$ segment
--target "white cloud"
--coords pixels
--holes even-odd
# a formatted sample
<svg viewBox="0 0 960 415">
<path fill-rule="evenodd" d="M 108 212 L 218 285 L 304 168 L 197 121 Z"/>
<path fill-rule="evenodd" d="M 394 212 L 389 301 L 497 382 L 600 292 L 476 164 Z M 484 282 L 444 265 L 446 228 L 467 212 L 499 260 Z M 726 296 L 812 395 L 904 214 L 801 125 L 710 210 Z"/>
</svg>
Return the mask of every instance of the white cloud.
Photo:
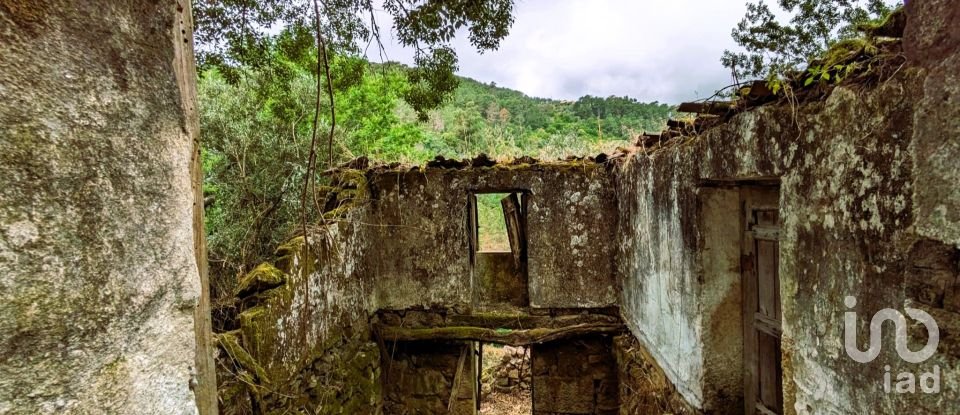
<svg viewBox="0 0 960 415">
<path fill-rule="evenodd" d="M 517 0 L 514 25 L 499 49 L 481 55 L 470 46 L 465 36 L 459 36 L 454 45 L 460 57 L 460 74 L 485 82 L 489 82 L 519 90 L 529 95 L 562 99 L 574 99 L 583 95 L 628 95 L 644 101 L 675 103 L 711 95 L 714 90 L 731 83 L 729 71 L 721 65 L 719 59 L 724 49 L 735 48 L 729 33 L 745 13 L 745 0 Z M 394 44 L 389 36 L 384 40 L 389 59 L 411 63 L 411 53 Z M 389 27 L 389 17 L 382 15 L 381 23 Z"/>
</svg>

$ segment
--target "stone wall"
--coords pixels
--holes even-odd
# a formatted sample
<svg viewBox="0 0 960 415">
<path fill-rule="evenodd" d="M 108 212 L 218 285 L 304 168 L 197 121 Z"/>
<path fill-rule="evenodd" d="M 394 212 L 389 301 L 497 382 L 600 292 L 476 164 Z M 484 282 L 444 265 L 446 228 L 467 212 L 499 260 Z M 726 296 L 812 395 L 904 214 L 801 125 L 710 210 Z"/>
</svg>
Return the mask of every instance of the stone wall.
<svg viewBox="0 0 960 415">
<path fill-rule="evenodd" d="M 189 1 L 36 1 L 0 0 L 0 126 L 0 333 L 0 414 L 124 413 L 194 414 L 198 412 L 195 391 L 208 386 L 197 381 L 194 311 L 202 289 L 194 248 L 194 194 L 191 187 L 191 164 L 195 151 L 196 120 Z"/>
<path fill-rule="evenodd" d="M 619 413 L 619 386 L 615 361 L 612 349 L 612 338 L 608 336 L 595 335 L 538 344 L 531 346 L 531 370 L 533 390 L 533 415 L 578 414 L 612 415 Z"/>
<path fill-rule="evenodd" d="M 471 415 L 476 413 L 477 405 L 477 346 L 471 342 L 462 343 L 454 342 L 387 342 L 382 355 L 384 398 L 383 410 L 385 415 L 425 415 L 436 414 Z"/>
<path fill-rule="evenodd" d="M 367 240 L 377 241 L 376 247 L 365 259 L 371 272 L 376 275 L 375 298 L 380 307 L 398 309 L 436 304 L 453 305 L 471 305 L 478 284 L 472 278 L 466 216 L 468 196 L 473 192 L 530 191 L 527 219 L 529 300 L 532 307 L 602 307 L 615 305 L 617 299 L 613 255 L 616 205 L 609 176 L 603 164 L 586 161 L 571 161 L 566 163 L 506 165 L 460 169 L 430 167 L 408 171 L 371 172 L 369 178 L 370 204 L 361 220 Z"/>
<path fill-rule="evenodd" d="M 942 49 L 934 39 L 956 40 L 956 31 L 941 17 L 957 15 L 956 6 L 947 2 L 909 2 L 907 35 L 904 41 L 906 55 L 925 56 L 911 47 L 940 50 L 941 57 L 933 61 L 912 59 L 891 78 L 873 85 L 842 86 L 827 91 L 823 99 L 794 104 L 767 105 L 735 116 L 723 125 L 651 153 L 637 152 L 615 173 L 619 207 L 621 306 L 627 324 L 684 398 L 696 408 L 710 411 L 728 407 L 735 385 L 720 382 L 734 356 L 709 350 L 726 350 L 718 336 L 736 332 L 736 323 L 719 330 L 727 310 L 739 308 L 730 253 L 724 253 L 723 220 L 715 211 L 731 204 L 717 189 L 763 179 L 780 184 L 780 295 L 782 300 L 784 395 L 786 413 L 894 413 L 916 411 L 936 412 L 958 400 L 960 377 L 945 368 L 956 368 L 958 354 L 953 331 L 959 316 L 948 305 L 956 278 L 957 217 L 952 212 L 957 202 L 957 77 L 957 49 Z M 864 365 L 851 359 L 844 350 L 844 312 L 856 311 L 861 350 L 868 339 L 869 320 L 878 309 L 916 307 L 931 313 L 940 325 L 940 347 L 932 359 L 920 364 L 907 364 L 894 352 L 892 330 L 883 332 L 883 353 L 874 361 Z M 887 364 L 895 380 L 899 372 L 919 374 L 940 366 L 941 393 L 884 393 L 883 382 Z M 917 350 L 928 338 L 922 326 L 911 331 L 911 350 Z M 910 252 L 937 251 L 933 260 Z M 856 308 L 844 305 L 846 295 L 857 298 Z"/>
</svg>

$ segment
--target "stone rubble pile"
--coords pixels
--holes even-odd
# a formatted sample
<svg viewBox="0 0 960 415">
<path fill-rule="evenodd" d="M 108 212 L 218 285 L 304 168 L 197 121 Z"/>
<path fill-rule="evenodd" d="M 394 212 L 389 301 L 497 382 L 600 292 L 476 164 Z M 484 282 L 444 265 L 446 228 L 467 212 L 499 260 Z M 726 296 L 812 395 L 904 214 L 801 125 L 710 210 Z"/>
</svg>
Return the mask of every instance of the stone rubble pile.
<svg viewBox="0 0 960 415">
<path fill-rule="evenodd" d="M 481 391 L 484 397 L 494 391 L 501 393 L 513 393 L 523 391 L 529 391 L 531 378 L 530 360 L 528 348 L 522 347 L 503 346 L 503 355 L 501 359 L 483 372 L 483 383 Z"/>
</svg>

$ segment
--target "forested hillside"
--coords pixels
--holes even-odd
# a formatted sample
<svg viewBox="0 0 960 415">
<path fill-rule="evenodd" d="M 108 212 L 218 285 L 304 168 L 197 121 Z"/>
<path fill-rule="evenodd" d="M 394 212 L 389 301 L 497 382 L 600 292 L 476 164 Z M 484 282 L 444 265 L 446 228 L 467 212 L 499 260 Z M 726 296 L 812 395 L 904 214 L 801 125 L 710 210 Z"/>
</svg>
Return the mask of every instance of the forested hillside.
<svg viewBox="0 0 960 415">
<path fill-rule="evenodd" d="M 530 97 L 520 92 L 464 78 L 445 104 L 421 117 L 403 99 L 411 89 L 404 67 L 396 63 L 372 64 L 362 60 L 337 56 L 332 59 L 331 67 L 336 123 L 333 144 L 325 139 L 332 120 L 329 104 L 324 96 L 320 105 L 318 158 L 322 171 L 331 159 L 335 164 L 363 155 L 375 161 L 421 163 L 440 155 L 449 158 L 468 158 L 483 152 L 496 159 L 527 155 L 542 159 L 554 159 L 573 154 L 590 155 L 625 145 L 642 131 L 660 131 L 673 108 L 663 103 L 643 103 L 628 97 L 583 97 L 573 102 Z M 211 258 L 238 272 L 255 262 L 284 238 L 299 218 L 300 199 L 311 141 L 317 89 L 315 55 L 299 56 L 284 51 L 284 37 L 280 37 L 268 64 L 257 69 L 209 70 L 203 72 L 199 84 L 207 205 L 207 220 Z"/>
</svg>

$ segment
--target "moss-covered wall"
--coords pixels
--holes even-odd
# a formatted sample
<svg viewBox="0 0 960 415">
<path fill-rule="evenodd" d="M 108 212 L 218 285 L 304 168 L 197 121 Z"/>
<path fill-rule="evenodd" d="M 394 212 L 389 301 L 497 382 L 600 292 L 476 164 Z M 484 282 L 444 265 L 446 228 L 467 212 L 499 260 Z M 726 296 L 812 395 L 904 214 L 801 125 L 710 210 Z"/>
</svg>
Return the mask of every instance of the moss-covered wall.
<svg viewBox="0 0 960 415">
<path fill-rule="evenodd" d="M 309 249 L 301 236 L 280 247 L 272 264 L 263 264 L 241 279 L 237 290 L 242 310 L 239 315 L 239 327 L 234 331 L 219 334 L 220 351 L 219 362 L 220 394 L 224 410 L 241 413 L 255 408 L 266 413 L 363 414 L 377 412 L 380 405 L 380 349 L 372 340 L 368 318 L 374 308 L 370 301 L 370 278 L 360 265 L 366 243 L 358 238 L 357 228 L 337 223 L 331 223 L 311 233 Z"/>
<path fill-rule="evenodd" d="M 942 56 L 935 61 L 910 60 L 892 78 L 873 85 L 844 86 L 833 89 L 821 100 L 765 106 L 735 116 L 728 122 L 694 138 L 682 139 L 653 153 L 637 152 L 615 172 L 619 209 L 621 309 L 630 328 L 685 399 L 695 407 L 709 411 L 724 405 L 723 392 L 712 372 L 722 369 L 708 349 L 717 332 L 712 313 L 722 311 L 720 279 L 730 276 L 727 257 L 710 252 L 721 239 L 710 238 L 710 227 L 722 225 L 716 215 L 705 212 L 707 204 L 724 205 L 723 198 L 704 186 L 763 178 L 779 182 L 781 223 L 779 268 L 783 332 L 784 399 L 787 413 L 876 413 L 937 412 L 956 402 L 960 394 L 957 343 L 952 327 L 960 323 L 960 315 L 950 301 L 956 280 L 957 216 L 950 212 L 957 211 L 958 127 L 957 50 L 941 50 L 929 37 L 957 38 L 941 21 L 941 16 L 956 16 L 956 5 L 946 1 L 908 3 L 908 37 L 903 41 L 908 55 L 924 56 L 910 47 L 938 49 Z M 907 364 L 894 352 L 893 330 L 883 331 L 883 353 L 870 364 L 857 363 L 844 352 L 844 312 L 857 312 L 860 348 L 865 348 L 870 318 L 881 308 L 903 309 L 916 306 L 932 314 L 940 326 L 940 347 L 932 359 L 919 364 Z M 940 393 L 887 393 L 882 390 L 886 365 L 894 375 L 908 371 L 916 376 L 939 365 L 942 377 Z M 928 338 L 922 326 L 910 332 L 912 350 L 917 350 Z M 844 305 L 846 295 L 857 298 L 856 308 Z M 915 253 L 919 251 L 934 251 L 933 260 Z M 911 29 L 926 39 L 910 41 Z"/>
<path fill-rule="evenodd" d="M 532 307 L 600 307 L 614 305 L 617 299 L 614 271 L 612 232 L 615 226 L 615 201 L 609 175 L 604 165 L 590 161 L 572 161 L 560 163 L 527 165 L 502 165 L 464 169 L 428 168 L 409 171 L 371 172 L 369 177 L 371 201 L 364 214 L 362 227 L 368 241 L 375 241 L 374 247 L 365 259 L 368 267 L 376 276 L 375 297 L 379 307 L 400 309 L 420 305 L 470 305 L 477 285 L 472 279 L 466 217 L 468 196 L 471 192 L 521 190 L 530 192 L 527 219 L 529 301 Z"/>
</svg>

